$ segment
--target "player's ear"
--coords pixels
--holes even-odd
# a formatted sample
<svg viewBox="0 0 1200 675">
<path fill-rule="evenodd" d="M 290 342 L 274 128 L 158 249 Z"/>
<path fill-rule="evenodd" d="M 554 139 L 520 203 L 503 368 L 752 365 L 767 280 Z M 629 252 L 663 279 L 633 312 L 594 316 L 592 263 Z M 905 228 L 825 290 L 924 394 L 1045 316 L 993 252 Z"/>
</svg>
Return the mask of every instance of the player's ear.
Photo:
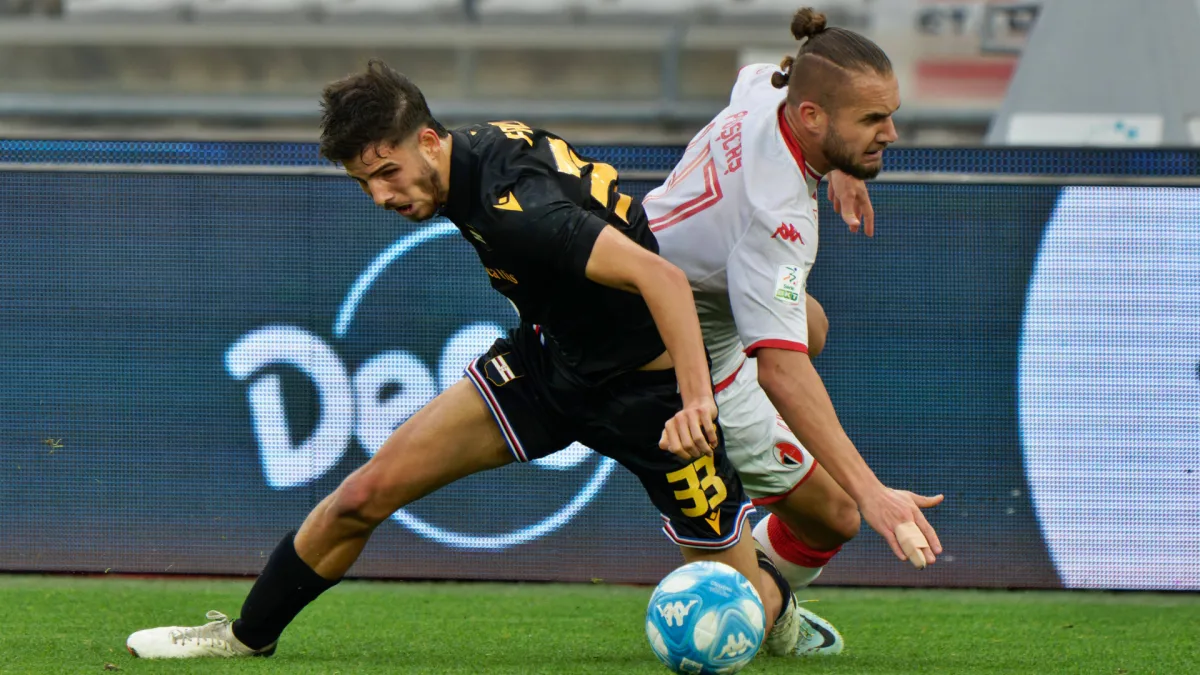
<svg viewBox="0 0 1200 675">
<path fill-rule="evenodd" d="M 805 128 L 809 133 L 820 134 L 824 129 L 827 117 L 827 113 L 821 106 L 814 102 L 810 101 L 804 101 L 798 106 L 797 113 L 797 118 L 801 126 Z"/>
<path fill-rule="evenodd" d="M 427 126 L 421 129 L 417 133 L 416 141 L 419 149 L 426 157 L 431 159 L 437 156 L 441 148 L 441 139 L 435 130 Z"/>
</svg>

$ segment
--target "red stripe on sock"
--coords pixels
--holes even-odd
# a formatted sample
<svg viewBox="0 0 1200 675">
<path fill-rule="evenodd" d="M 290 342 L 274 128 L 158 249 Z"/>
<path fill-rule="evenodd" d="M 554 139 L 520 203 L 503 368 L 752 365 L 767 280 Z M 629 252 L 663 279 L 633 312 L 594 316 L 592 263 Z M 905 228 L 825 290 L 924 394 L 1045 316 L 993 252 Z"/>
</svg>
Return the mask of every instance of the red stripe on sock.
<svg viewBox="0 0 1200 675">
<path fill-rule="evenodd" d="M 767 532 L 771 545 L 784 560 L 803 567 L 818 568 L 825 566 L 829 560 L 841 550 L 841 545 L 829 551 L 820 551 L 810 547 L 794 535 L 778 517 L 770 515 L 767 526 Z"/>
</svg>

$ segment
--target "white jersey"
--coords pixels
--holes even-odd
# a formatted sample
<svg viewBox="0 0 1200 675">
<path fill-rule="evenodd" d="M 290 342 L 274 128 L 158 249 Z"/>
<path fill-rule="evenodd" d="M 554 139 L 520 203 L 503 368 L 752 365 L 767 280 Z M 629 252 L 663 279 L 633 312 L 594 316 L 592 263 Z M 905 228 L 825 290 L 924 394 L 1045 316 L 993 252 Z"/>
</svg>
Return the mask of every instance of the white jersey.
<svg viewBox="0 0 1200 675">
<path fill-rule="evenodd" d="M 781 115 L 786 89 L 775 89 L 769 80 L 778 67 L 761 63 L 741 70 L 731 95 L 730 105 L 692 139 L 683 157 L 664 185 L 649 193 L 643 203 L 663 256 L 686 272 L 692 287 L 706 344 L 711 356 L 714 383 L 728 384 L 746 358 L 765 346 L 807 352 L 806 280 L 818 250 L 816 189 L 820 178 L 804 161 L 797 141 Z"/>
</svg>

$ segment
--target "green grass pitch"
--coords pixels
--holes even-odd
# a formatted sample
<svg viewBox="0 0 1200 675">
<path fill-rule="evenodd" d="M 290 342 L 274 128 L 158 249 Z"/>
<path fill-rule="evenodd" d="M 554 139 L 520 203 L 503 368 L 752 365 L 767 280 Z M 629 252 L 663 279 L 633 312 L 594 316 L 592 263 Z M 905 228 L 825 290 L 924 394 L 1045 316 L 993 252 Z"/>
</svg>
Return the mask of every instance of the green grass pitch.
<svg viewBox="0 0 1200 675">
<path fill-rule="evenodd" d="M 345 582 L 303 613 L 281 640 L 279 652 L 270 659 L 162 662 L 133 659 L 124 649 L 124 639 L 131 631 L 149 626 L 202 623 L 209 608 L 235 615 L 250 584 L 246 581 L 0 576 L 0 673 L 101 673 L 114 670 L 123 673 L 253 673 L 604 674 L 666 674 L 650 651 L 642 630 L 650 588 L 578 585 Z M 1200 673 L 1200 596 L 1193 594 L 1116 594 L 1081 592 L 1008 592 L 813 588 L 804 595 L 820 601 L 811 607 L 839 626 L 848 641 L 843 656 L 801 661 L 760 656 L 743 672 L 752 675 L 792 673 L 1085 673 L 1089 674 Z"/>
</svg>

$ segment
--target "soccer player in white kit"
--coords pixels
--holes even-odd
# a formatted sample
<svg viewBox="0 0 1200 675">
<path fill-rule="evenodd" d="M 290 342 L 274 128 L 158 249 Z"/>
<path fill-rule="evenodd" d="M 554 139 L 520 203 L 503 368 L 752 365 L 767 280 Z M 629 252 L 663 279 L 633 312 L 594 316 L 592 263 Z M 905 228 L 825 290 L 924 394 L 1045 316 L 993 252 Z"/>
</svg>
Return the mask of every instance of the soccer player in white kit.
<svg viewBox="0 0 1200 675">
<path fill-rule="evenodd" d="M 941 495 L 931 498 L 888 488 L 874 475 L 841 426 L 828 395 L 811 361 L 823 344 L 827 325 L 822 308 L 806 293 L 806 279 L 815 260 L 818 242 L 816 190 L 823 175 L 835 170 L 847 175 L 831 176 L 831 200 L 859 200 L 860 207 L 843 208 L 854 232 L 858 229 L 853 211 L 869 207 L 862 181 L 876 176 L 882 167 L 882 150 L 898 138 L 891 116 L 899 106 L 898 88 L 889 59 L 875 43 L 851 31 L 825 27 L 825 16 L 806 8 L 795 14 L 791 32 L 802 43 L 797 56 L 777 65 L 752 65 L 740 70 L 728 107 L 694 137 L 666 183 L 643 200 L 662 255 L 686 272 L 692 286 L 711 363 L 717 402 L 728 451 L 751 499 L 771 512 L 754 529 L 755 538 L 795 589 L 811 584 L 831 557 L 859 530 L 860 516 L 888 541 L 895 555 L 919 568 L 935 561 L 941 543 L 919 509 L 940 504 Z M 839 634 L 821 618 L 802 610 L 806 626 L 797 654 L 839 653 L 843 644 Z"/>
</svg>

